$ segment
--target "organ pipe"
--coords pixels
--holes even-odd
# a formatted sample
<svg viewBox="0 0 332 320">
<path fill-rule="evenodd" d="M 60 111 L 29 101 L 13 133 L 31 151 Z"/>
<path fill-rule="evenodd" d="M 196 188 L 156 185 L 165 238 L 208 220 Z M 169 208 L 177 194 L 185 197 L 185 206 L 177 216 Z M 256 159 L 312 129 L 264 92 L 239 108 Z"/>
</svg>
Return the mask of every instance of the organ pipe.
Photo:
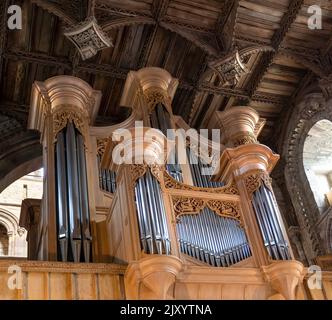
<svg viewBox="0 0 332 320">
<path fill-rule="evenodd" d="M 211 180 L 211 176 L 202 171 L 205 169 L 206 171 L 212 168 L 207 164 L 190 149 L 190 147 L 187 147 L 187 156 L 190 167 L 191 174 L 192 176 L 193 184 L 198 187 L 211 188 L 216 188 L 224 186 L 224 182 L 216 182 Z"/>
<path fill-rule="evenodd" d="M 57 135 L 56 152 L 57 176 L 57 210 L 58 238 L 60 250 L 61 258 L 62 261 L 67 261 L 68 249 L 68 206 L 67 197 L 68 193 L 67 189 L 66 172 L 65 138 L 63 130 Z"/>
<path fill-rule="evenodd" d="M 67 127 L 66 136 L 66 153 L 67 171 L 68 193 L 69 214 L 70 230 L 70 239 L 73 258 L 75 262 L 80 262 L 81 242 L 82 239 L 81 234 L 81 222 L 80 209 L 81 211 L 79 195 L 78 176 L 78 165 L 76 147 L 76 137 L 74 125 L 70 122 Z"/>
<path fill-rule="evenodd" d="M 181 251 L 197 259 L 216 267 L 227 267 L 251 256 L 250 248 L 243 229 L 240 227 L 239 222 L 233 219 L 218 216 L 209 209 L 205 207 L 199 215 L 186 215 L 180 218 L 177 228 L 180 247 Z M 149 171 L 145 176 L 139 179 L 135 190 L 142 248 L 149 253 L 161 253 L 166 243 L 169 245 L 169 241 L 167 237 L 163 236 L 167 231 L 163 204 L 156 180 Z M 198 187 L 207 188 L 215 188 L 224 186 L 224 183 L 211 181 L 211 176 L 202 171 L 211 168 L 187 146 L 187 156 L 194 185 Z M 152 112 L 150 116 L 151 126 L 162 131 L 164 135 L 173 140 L 174 139 L 167 130 L 172 128 L 170 116 L 166 109 L 162 104 L 158 104 Z M 182 175 L 181 168 L 177 160 L 176 152 L 173 156 L 174 164 L 166 164 L 166 169 L 173 178 L 182 183 Z"/>
<path fill-rule="evenodd" d="M 180 217 L 177 226 L 178 235 L 181 251 L 186 254 L 201 261 L 216 267 L 227 267 L 246 259 L 251 256 L 251 252 L 248 243 L 244 230 L 240 225 L 239 221 L 231 218 L 223 217 L 216 215 L 211 209 L 205 208 L 198 214 L 187 214 Z"/>
<path fill-rule="evenodd" d="M 268 252 L 272 259 L 277 260 L 287 260 L 291 259 L 288 244 L 285 238 L 278 220 L 278 208 L 275 201 L 274 196 L 270 190 L 263 184 L 258 190 L 254 192 L 253 197 L 253 207 L 255 211 L 257 219 L 263 238 L 264 244 Z"/>
<path fill-rule="evenodd" d="M 139 178 L 136 184 L 135 191 L 137 213 L 140 233 L 141 245 L 142 248 L 145 253 L 154 254 L 164 254 L 169 255 L 170 253 L 171 247 L 166 218 L 166 213 L 159 183 L 158 182 L 148 169 L 146 173 L 143 177 Z"/>
<path fill-rule="evenodd" d="M 160 103 L 158 103 L 152 112 L 150 116 L 151 126 L 156 129 L 159 129 L 164 135 L 172 140 L 176 139 L 175 138 L 172 133 L 172 131 L 167 131 L 167 129 L 172 129 L 173 127 L 171 123 L 171 119 L 169 114 L 165 107 Z M 166 169 L 173 178 L 181 183 L 183 180 L 182 173 L 180 164 L 178 162 L 178 157 L 174 150 L 172 156 L 171 154 L 172 163 L 166 164 Z"/>
<path fill-rule="evenodd" d="M 81 134 L 76 135 L 77 152 L 79 175 L 78 174 L 79 182 L 79 191 L 81 207 L 81 216 L 82 230 L 84 257 L 85 262 L 90 262 L 90 257 L 92 237 L 90 229 L 90 222 L 89 207 L 88 194 L 87 175 L 87 171 L 85 155 L 85 148 L 83 138 Z"/>
<path fill-rule="evenodd" d="M 115 193 L 116 191 L 116 174 L 114 171 L 101 168 L 101 156 L 99 155 L 97 156 L 99 171 L 99 185 L 101 190 L 111 193 Z"/>
<path fill-rule="evenodd" d="M 90 227 L 90 220 L 87 179 L 87 171 L 85 155 L 85 148 L 82 135 L 77 131 L 73 123 L 69 122 L 66 128 L 59 132 L 57 136 L 56 149 L 56 174 L 57 178 L 56 185 L 57 213 L 58 247 L 60 247 L 61 261 L 71 261 L 78 262 L 82 261 L 89 262 L 91 258 L 91 245 L 92 239 Z"/>
</svg>

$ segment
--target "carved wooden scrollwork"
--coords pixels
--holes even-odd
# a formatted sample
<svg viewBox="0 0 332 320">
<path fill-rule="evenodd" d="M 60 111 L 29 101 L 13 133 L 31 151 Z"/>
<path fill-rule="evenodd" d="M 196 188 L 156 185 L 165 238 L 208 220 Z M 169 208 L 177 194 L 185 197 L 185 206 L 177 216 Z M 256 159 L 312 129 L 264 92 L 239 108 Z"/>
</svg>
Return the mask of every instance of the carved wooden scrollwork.
<svg viewBox="0 0 332 320">
<path fill-rule="evenodd" d="M 182 183 L 181 183 L 177 181 L 168 174 L 166 170 L 164 170 L 163 176 L 164 180 L 164 184 L 166 189 L 190 190 L 195 191 L 196 191 L 212 193 L 225 194 L 235 195 L 239 195 L 239 191 L 238 191 L 237 187 L 233 181 L 231 182 L 227 185 L 223 187 L 215 188 L 204 188 L 192 186 Z"/>
<path fill-rule="evenodd" d="M 159 165 L 155 164 L 151 165 L 143 164 L 132 164 L 131 166 L 130 164 L 130 169 L 132 180 L 132 185 L 135 186 L 136 182 L 140 177 L 144 176 L 148 168 L 149 168 L 152 174 L 159 182 L 160 183 L 162 183 L 162 174 L 165 169 L 164 166 Z"/>
<path fill-rule="evenodd" d="M 222 216 L 233 218 L 240 221 L 241 223 L 241 217 L 239 207 L 237 203 L 230 201 L 211 200 L 207 202 L 207 206 L 213 211 L 219 215 Z"/>
<path fill-rule="evenodd" d="M 162 183 L 162 179 L 163 171 L 165 170 L 165 166 L 161 165 L 154 164 L 149 166 L 151 171 L 151 172 L 155 178 L 160 182 L 158 183 Z"/>
<path fill-rule="evenodd" d="M 61 111 L 53 113 L 53 133 L 54 137 L 63 129 L 66 127 L 68 122 L 72 122 L 82 135 L 84 136 L 84 129 L 85 121 L 83 117 L 78 113 L 71 110 L 64 110 L 66 111 Z"/>
<path fill-rule="evenodd" d="M 234 147 L 237 147 L 241 145 L 244 145 L 257 143 L 257 140 L 255 136 L 250 132 L 246 132 L 248 133 L 240 133 L 242 134 L 235 137 L 232 137 Z"/>
<path fill-rule="evenodd" d="M 171 99 L 167 94 L 166 92 L 157 88 L 153 88 L 149 89 L 144 92 L 144 96 L 147 103 L 148 108 L 148 112 L 151 113 L 154 109 L 156 105 L 160 103 L 164 105 L 167 109 L 170 114 L 172 113 L 171 100 Z"/>
<path fill-rule="evenodd" d="M 109 140 L 108 138 L 104 138 L 102 139 L 97 139 L 97 153 L 101 158 L 104 154 L 106 149 L 106 146 Z"/>
<path fill-rule="evenodd" d="M 185 197 L 172 197 L 173 203 L 174 212 L 177 219 L 180 215 L 187 214 L 197 214 L 206 206 L 206 202 L 202 199 L 193 198 Z"/>
<path fill-rule="evenodd" d="M 148 166 L 145 164 L 131 164 L 130 167 L 131 176 L 132 182 L 132 186 L 135 187 L 136 181 L 145 174 Z"/>
<path fill-rule="evenodd" d="M 263 184 L 270 190 L 272 191 L 272 180 L 268 174 L 268 173 L 262 170 L 255 170 L 243 175 L 238 178 L 240 179 L 244 179 L 245 185 L 247 190 L 250 197 L 251 198 L 254 192 L 258 190 L 262 185 Z"/>
<path fill-rule="evenodd" d="M 224 217 L 231 218 L 240 221 L 242 226 L 241 216 L 239 207 L 237 203 L 233 201 L 211 200 L 197 198 L 173 196 L 172 199 L 173 203 L 173 207 L 176 219 L 178 220 L 181 215 L 190 214 L 198 214 L 206 207 L 210 209 L 218 215 Z"/>
</svg>

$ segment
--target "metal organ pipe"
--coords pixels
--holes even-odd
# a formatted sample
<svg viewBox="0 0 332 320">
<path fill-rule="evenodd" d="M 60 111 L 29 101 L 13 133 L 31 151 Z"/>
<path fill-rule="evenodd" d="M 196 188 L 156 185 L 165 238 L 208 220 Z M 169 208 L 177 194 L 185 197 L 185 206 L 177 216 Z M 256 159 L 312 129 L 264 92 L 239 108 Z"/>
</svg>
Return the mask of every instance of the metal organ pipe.
<svg viewBox="0 0 332 320">
<path fill-rule="evenodd" d="M 169 255 L 171 250 L 171 245 L 168 232 L 166 217 L 166 213 L 159 183 L 158 183 L 155 178 L 151 173 L 149 168 L 145 175 L 139 178 L 136 184 L 135 190 L 136 202 L 142 249 L 143 249 L 145 253 L 154 254 L 164 254 Z"/>
<path fill-rule="evenodd" d="M 87 171 L 86 161 L 85 154 L 85 148 L 83 136 L 79 134 L 76 137 L 77 153 L 79 174 L 78 174 L 80 202 L 81 204 L 81 223 L 83 242 L 84 258 L 85 262 L 90 262 L 90 257 L 92 237 L 90 227 L 90 220 L 89 207 L 88 194 Z"/>
<path fill-rule="evenodd" d="M 208 164 L 204 163 L 202 159 L 195 154 L 190 148 L 191 147 L 187 147 L 187 157 L 189 161 L 190 166 L 190 170 L 191 172 L 194 185 L 198 187 L 209 188 L 216 188 L 224 186 L 224 182 L 217 182 L 211 181 L 211 175 L 203 174 L 202 171 L 204 169 L 209 169 L 210 166 Z"/>
<path fill-rule="evenodd" d="M 180 248 L 182 252 L 204 262 L 217 267 L 227 267 L 251 256 L 251 254 L 245 233 L 239 222 L 231 218 L 223 217 L 216 214 L 208 208 L 204 208 L 199 214 L 187 214 L 180 217 L 177 226 Z"/>
<path fill-rule="evenodd" d="M 57 184 L 56 182 L 57 191 L 57 229 L 61 258 L 62 261 L 67 261 L 68 249 L 68 205 L 67 198 L 68 190 L 67 192 L 66 169 L 65 141 L 64 132 L 62 131 L 57 134 L 56 152 Z"/>
<path fill-rule="evenodd" d="M 170 116 L 163 104 L 159 103 L 151 113 L 150 117 L 151 125 L 153 128 L 158 129 L 167 137 L 174 140 L 175 136 L 169 136 L 168 133 L 167 129 L 172 129 L 172 126 Z M 178 162 L 178 158 L 176 153 L 173 154 L 174 158 L 174 163 L 170 164 L 166 164 L 166 168 L 170 175 L 176 180 L 180 182 L 182 182 L 183 181 L 181 168 Z"/>
<path fill-rule="evenodd" d="M 226 267 L 245 259 L 251 255 L 245 233 L 239 222 L 233 219 L 219 216 L 208 208 L 204 208 L 199 214 L 188 214 L 180 216 L 177 226 L 178 238 L 180 246 L 180 250 L 184 253 L 197 259 L 216 267 Z M 142 247 L 148 253 L 159 253 L 170 252 L 170 245 L 166 220 L 166 215 L 159 184 L 148 169 L 147 173 L 138 180 L 135 191 Z M 202 169 L 210 167 L 188 148 L 186 150 L 194 185 L 203 188 L 213 188 L 225 186 L 222 182 L 212 182 L 210 175 L 204 175 Z M 152 112 L 150 116 L 151 126 L 162 131 L 165 136 L 167 136 L 167 129 L 172 129 L 170 115 L 162 104 L 158 104 Z M 177 162 L 177 155 L 174 153 L 175 164 L 167 164 L 166 168 L 170 175 L 175 179 L 182 182 L 182 174 L 180 166 Z"/>
<path fill-rule="evenodd" d="M 68 193 L 69 214 L 70 230 L 70 236 L 71 246 L 74 262 L 80 262 L 81 247 L 82 243 L 81 242 L 82 238 L 81 233 L 81 224 L 79 191 L 78 180 L 78 165 L 76 149 L 76 137 L 74 125 L 70 122 L 67 127 L 66 136 L 66 153 L 67 171 Z"/>
<path fill-rule="evenodd" d="M 66 128 L 59 132 L 57 136 L 56 149 L 56 173 L 57 179 L 56 183 L 58 238 L 61 256 L 62 261 L 70 261 L 79 262 L 81 261 L 90 262 L 91 256 L 91 246 L 92 238 L 90 228 L 90 218 L 88 198 L 87 173 L 84 142 L 82 136 L 75 128 L 73 123 L 69 122 Z"/>
<path fill-rule="evenodd" d="M 258 190 L 254 192 L 253 197 L 253 207 L 255 211 L 257 220 L 262 233 L 264 243 L 271 258 L 275 260 L 286 260 L 291 259 L 287 241 L 286 241 L 279 222 L 278 219 L 278 208 L 276 203 L 274 197 L 273 193 L 263 184 Z"/>
<path fill-rule="evenodd" d="M 116 174 L 114 171 L 101 168 L 101 156 L 99 155 L 97 156 L 99 171 L 99 181 L 100 189 L 101 189 L 107 192 L 114 193 L 115 193 L 116 189 Z"/>
</svg>

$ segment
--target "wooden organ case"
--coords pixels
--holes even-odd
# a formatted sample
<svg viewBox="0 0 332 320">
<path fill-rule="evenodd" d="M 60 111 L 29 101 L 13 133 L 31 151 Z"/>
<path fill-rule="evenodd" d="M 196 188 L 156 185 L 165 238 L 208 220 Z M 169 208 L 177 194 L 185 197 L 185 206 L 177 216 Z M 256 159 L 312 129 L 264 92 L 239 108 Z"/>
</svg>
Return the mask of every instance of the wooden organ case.
<svg viewBox="0 0 332 320">
<path fill-rule="evenodd" d="M 34 228 L 34 248 L 28 248 L 40 260 L 88 263 L 111 263 L 125 266 L 124 287 L 126 299 L 292 299 L 303 298 L 304 266 L 294 260 L 273 192 L 269 175 L 280 157 L 257 141 L 258 114 L 251 108 L 239 106 L 215 114 L 219 141 L 190 128 L 181 117 L 173 115 L 172 102 L 178 83 L 167 71 L 157 68 L 145 68 L 128 74 L 120 104 L 131 109 L 131 116 L 122 123 L 108 127 L 94 127 L 93 123 L 98 110 L 101 94 L 80 79 L 67 76 L 56 77 L 34 85 L 29 128 L 40 131 L 44 152 L 45 184 L 39 226 Z"/>
</svg>

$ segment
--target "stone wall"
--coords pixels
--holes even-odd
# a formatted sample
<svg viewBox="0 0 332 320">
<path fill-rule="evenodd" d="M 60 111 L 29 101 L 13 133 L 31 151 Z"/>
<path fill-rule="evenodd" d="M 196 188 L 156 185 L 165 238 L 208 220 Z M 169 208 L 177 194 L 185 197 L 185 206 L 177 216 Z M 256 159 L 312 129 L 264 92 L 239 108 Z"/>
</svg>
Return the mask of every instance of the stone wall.
<svg viewBox="0 0 332 320">
<path fill-rule="evenodd" d="M 41 199 L 43 190 L 43 175 L 42 170 L 38 170 L 19 179 L 6 188 L 0 195 L 0 226 L 2 226 L 2 230 L 6 230 L 7 236 L 6 238 L 6 234 L 2 235 L 0 246 L 0 255 L 6 255 L 14 257 L 26 257 L 27 255 L 26 231 L 18 226 L 22 200 L 29 198 Z M 8 249 L 2 250 L 5 246 L 7 240 Z"/>
</svg>

